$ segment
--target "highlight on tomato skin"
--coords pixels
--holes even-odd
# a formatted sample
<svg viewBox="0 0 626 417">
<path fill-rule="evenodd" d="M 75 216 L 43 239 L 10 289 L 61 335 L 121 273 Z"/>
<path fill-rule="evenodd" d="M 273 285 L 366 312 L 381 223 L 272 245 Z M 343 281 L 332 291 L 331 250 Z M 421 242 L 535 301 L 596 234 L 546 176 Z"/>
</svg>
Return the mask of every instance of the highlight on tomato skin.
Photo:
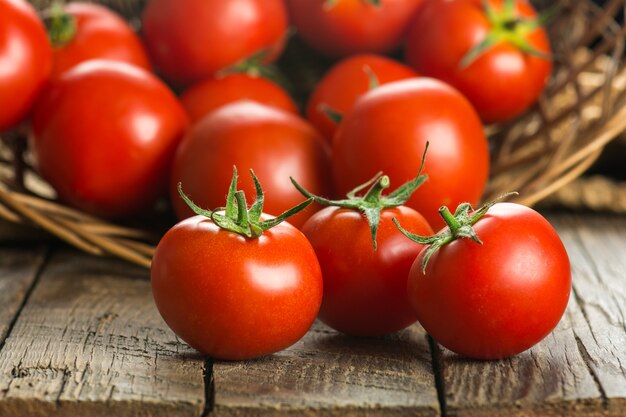
<svg viewBox="0 0 626 417">
<path fill-rule="evenodd" d="M 311 203 L 309 198 L 277 217 L 270 216 L 263 213 L 264 194 L 257 178 L 253 176 L 257 192 L 255 202 L 248 207 L 243 190 L 237 190 L 236 170 L 229 188 L 225 210 L 213 211 L 200 208 L 186 196 L 180 184 L 181 194 L 197 215 L 185 219 L 175 225 L 166 233 L 157 246 L 152 263 L 151 278 L 154 300 L 161 315 L 170 328 L 182 339 L 200 352 L 213 358 L 225 360 L 245 360 L 267 355 L 283 349 L 298 341 L 309 329 L 316 317 L 322 300 L 323 284 L 319 263 L 311 245 L 303 234 L 285 220 Z"/>
<path fill-rule="evenodd" d="M 412 178 L 421 163 L 426 143 L 431 142 L 423 171 L 429 178 L 412 196 L 406 205 L 420 212 L 435 230 L 445 225 L 437 211 L 441 205 L 456 205 L 466 201 L 477 203 L 487 183 L 490 163 L 489 146 L 480 118 L 468 100 L 454 88 L 438 80 L 425 77 L 419 77 L 387 83 L 376 88 L 360 97 L 342 121 L 333 141 L 332 173 L 335 190 L 341 195 L 370 178 L 378 171 L 384 171 L 394 183 L 402 183 Z"/>
<path fill-rule="evenodd" d="M 541 341 L 557 326 L 567 307 L 571 289 L 571 272 L 568 254 L 558 234 L 546 219 L 533 209 L 515 203 L 497 203 L 484 210 L 470 211 L 467 206 L 457 211 L 447 227 L 431 240 L 431 245 L 422 250 L 411 267 L 407 288 L 408 296 L 422 326 L 441 345 L 464 357 L 487 360 L 507 358 L 525 351 Z M 420 244 L 428 243 L 405 230 L 405 234 Z"/>
<path fill-rule="evenodd" d="M 401 62 L 385 56 L 376 54 L 355 54 L 340 60 L 331 67 L 316 84 L 309 97 L 306 106 L 306 117 L 323 135 L 331 144 L 339 123 L 330 118 L 326 111 L 328 109 L 343 116 L 350 110 L 358 98 L 367 92 L 381 85 L 391 82 L 419 76 L 417 72 L 407 65 Z"/>
<path fill-rule="evenodd" d="M 298 115 L 299 111 L 295 102 L 283 88 L 271 81 L 261 76 L 255 76 L 244 73 L 236 73 L 222 76 L 210 77 L 187 88 L 180 96 L 180 100 L 187 112 L 192 124 L 197 122 L 212 111 L 226 104 L 242 100 L 249 100 L 273 107 Z"/>
<path fill-rule="evenodd" d="M 401 46 L 409 26 L 425 0 L 286 0 L 290 19 L 295 27 L 298 35 L 316 50 L 330 57 L 336 58 L 361 53 L 374 53 L 383 54 L 392 52 Z"/>
<path fill-rule="evenodd" d="M 170 194 L 175 212 L 180 220 L 193 214 L 178 196 L 176 188 L 179 181 L 183 183 L 188 194 L 199 205 L 205 207 L 217 207 L 223 203 L 223 190 L 228 186 L 233 165 L 246 169 L 253 169 L 263 184 L 267 195 L 266 212 L 275 216 L 301 201 L 302 196 L 291 184 L 289 177 L 298 178 L 306 188 L 317 194 L 327 196 L 331 194 L 330 168 L 330 150 L 328 145 L 317 131 L 305 120 L 293 114 L 251 101 L 241 101 L 225 105 L 212 112 L 191 128 L 176 152 L 170 182 Z M 291 224 L 299 228 L 321 206 L 314 204 L 290 219 Z M 250 178 L 242 178 L 240 187 L 248 194 L 254 193 L 254 186 Z"/>
<path fill-rule="evenodd" d="M 148 71 L 153 70 L 147 53 L 139 37 L 125 20 L 115 12 L 104 5 L 72 1 L 62 5 L 56 4 L 43 12 L 50 23 L 49 35 L 53 43 L 54 59 L 52 77 L 57 78 L 66 71 L 80 63 L 92 59 L 104 59 L 124 62 L 135 65 Z"/>
<path fill-rule="evenodd" d="M 239 0 L 217 1 L 195 0 L 149 0 L 146 5 L 141 16 L 144 40 L 153 63 L 168 82 L 180 87 L 191 85 L 254 56 L 262 55 L 264 63 L 274 62 L 282 51 L 287 36 L 288 24 L 287 11 L 282 0 Z"/>
<path fill-rule="evenodd" d="M 56 191 L 60 200 L 72 207 L 108 219 L 119 219 L 138 215 L 151 208 L 155 201 L 166 193 L 170 170 L 175 151 L 187 129 L 188 121 L 184 110 L 175 96 L 164 83 L 153 74 L 133 65 L 109 60 L 90 60 L 77 65 L 49 83 L 41 94 L 33 110 L 30 138 L 35 164 L 39 173 Z"/>
<path fill-rule="evenodd" d="M 485 123 L 507 122 L 527 110 L 535 103 L 547 84 L 553 69 L 552 51 L 547 33 L 543 25 L 544 16 L 539 16 L 529 1 L 523 0 L 435 0 L 425 2 L 412 23 L 406 38 L 405 61 L 423 75 L 440 79 L 453 86 L 463 93 L 476 109 Z"/>
<path fill-rule="evenodd" d="M 0 0 L 0 61 L 2 65 L 2 71 L 0 75 L 0 133 L 13 129 L 28 116 L 39 94 L 44 87 L 52 69 L 52 49 L 43 24 L 32 5 L 25 0 Z"/>
</svg>

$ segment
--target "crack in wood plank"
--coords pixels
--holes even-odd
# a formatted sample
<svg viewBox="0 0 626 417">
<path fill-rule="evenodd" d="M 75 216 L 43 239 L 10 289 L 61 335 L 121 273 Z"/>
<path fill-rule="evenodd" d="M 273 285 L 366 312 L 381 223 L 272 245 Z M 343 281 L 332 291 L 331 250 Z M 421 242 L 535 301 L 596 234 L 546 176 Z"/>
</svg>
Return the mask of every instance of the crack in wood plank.
<svg viewBox="0 0 626 417">
<path fill-rule="evenodd" d="M 153 301 L 145 271 L 122 262 L 92 257 L 69 250 L 55 252 L 34 288 L 0 354 L 0 416 L 72 416 L 79 415 L 102 416 L 200 416 L 204 406 L 204 386 L 202 376 L 203 358 L 190 348 L 178 341 L 159 316 Z"/>
</svg>

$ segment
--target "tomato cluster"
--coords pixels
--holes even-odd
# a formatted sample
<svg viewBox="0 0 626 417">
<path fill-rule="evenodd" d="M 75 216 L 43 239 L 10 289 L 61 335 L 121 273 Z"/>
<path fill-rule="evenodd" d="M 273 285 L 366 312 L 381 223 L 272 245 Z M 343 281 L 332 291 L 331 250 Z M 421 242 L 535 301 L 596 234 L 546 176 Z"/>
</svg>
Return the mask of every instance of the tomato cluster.
<svg viewBox="0 0 626 417">
<path fill-rule="evenodd" d="M 66 204 L 100 217 L 118 219 L 140 216 L 159 200 L 167 200 L 180 221 L 163 236 L 153 260 L 152 279 L 155 301 L 164 319 L 179 336 L 200 351 L 221 359 L 245 359 L 275 352 L 299 340 L 316 317 L 341 332 L 362 337 L 392 333 L 419 321 L 442 345 L 471 358 L 498 358 L 516 354 L 541 340 L 558 323 L 568 301 L 570 281 L 569 260 L 557 235 L 542 217 L 531 209 L 511 204 L 489 204 L 475 211 L 489 177 L 490 154 L 484 124 L 509 121 L 531 107 L 545 86 L 552 69 L 549 43 L 541 19 L 526 0 L 148 0 L 142 13 L 140 34 L 112 10 L 96 4 L 68 2 L 38 13 L 24 0 L 0 0 L 0 133 L 27 124 L 36 169 Z M 287 66 L 279 59 L 294 38 L 307 54 L 320 57 L 326 71 L 295 100 Z M 252 171 L 239 182 L 233 166 Z M 245 195 L 257 197 L 249 207 Z M 446 207 L 459 207 L 452 215 Z"/>
</svg>

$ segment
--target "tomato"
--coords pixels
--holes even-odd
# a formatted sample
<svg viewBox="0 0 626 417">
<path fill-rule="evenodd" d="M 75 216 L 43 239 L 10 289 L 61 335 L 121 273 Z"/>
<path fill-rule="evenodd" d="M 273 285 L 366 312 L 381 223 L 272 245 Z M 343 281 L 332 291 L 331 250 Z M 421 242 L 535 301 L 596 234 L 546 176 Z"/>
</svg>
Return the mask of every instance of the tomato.
<svg viewBox="0 0 626 417">
<path fill-rule="evenodd" d="M 306 107 L 306 117 L 331 143 L 337 128 L 337 123 L 331 120 L 324 111 L 324 105 L 340 114 L 345 114 L 350 110 L 357 98 L 372 88 L 371 84 L 380 85 L 399 80 L 418 76 L 418 74 L 408 66 L 389 58 L 373 54 L 360 54 L 345 58 L 334 65 L 317 84 L 312 92 Z"/>
<path fill-rule="evenodd" d="M 62 73 L 81 62 L 92 59 L 108 59 L 130 63 L 150 71 L 151 66 L 146 52 L 139 38 L 125 21 L 113 11 L 103 6 L 91 3 L 73 2 L 64 5 L 58 10 L 52 9 L 48 12 L 53 22 L 56 18 L 59 23 L 59 29 L 64 28 L 70 31 L 61 35 L 51 29 L 51 36 L 53 40 L 54 56 L 53 77 L 57 77 Z"/>
<path fill-rule="evenodd" d="M 479 0 L 434 0 L 425 3 L 412 25 L 406 41 L 406 60 L 421 74 L 441 79 L 457 88 L 471 101 L 485 122 L 497 122 L 510 119 L 522 113 L 535 102 L 547 83 L 552 69 L 552 62 L 548 56 L 551 52 L 548 38 L 543 27 L 530 29 L 531 21 L 537 18 L 536 12 L 528 2 L 521 0 L 490 0 L 486 2 Z M 500 37 L 466 67 L 463 61 L 470 51 L 486 39 L 488 33 L 501 33 Z M 485 10 L 485 3 L 495 10 L 495 17 L 489 19 Z M 506 11 L 506 2 L 511 4 L 511 12 Z M 544 56 L 527 52 L 527 47 Z"/>
<path fill-rule="evenodd" d="M 251 100 L 296 114 L 298 114 L 298 109 L 295 103 L 288 93 L 276 84 L 262 77 L 249 75 L 244 73 L 238 73 L 219 77 L 212 77 L 190 87 L 181 95 L 180 99 L 188 114 L 192 123 L 199 121 L 202 117 L 221 106 L 234 101 L 245 99 Z"/>
<path fill-rule="evenodd" d="M 32 6 L 24 0 L 0 0 L 0 132 L 10 129 L 27 116 L 38 94 L 48 78 L 51 70 L 52 62 L 52 53 L 45 29 Z"/>
<path fill-rule="evenodd" d="M 167 181 L 174 152 L 187 127 L 187 118 L 181 105 L 167 87 L 153 75 L 133 65 L 113 61 L 91 60 L 74 67 L 55 80 L 44 90 L 33 111 L 31 142 L 38 171 L 54 188 L 62 201 L 86 212 L 109 218 L 127 217 L 146 209 L 167 190 Z"/>
<path fill-rule="evenodd" d="M 424 170 L 429 179 L 412 196 L 407 205 L 415 209 L 423 215 L 435 230 L 444 224 L 436 212 L 441 205 L 458 204 L 465 201 L 478 202 L 488 178 L 489 162 L 488 144 L 479 117 L 466 99 L 454 89 L 439 81 L 428 78 L 415 78 L 385 84 L 363 95 L 345 116 L 338 130 L 333 143 L 333 177 L 337 193 L 343 194 L 381 170 L 388 175 L 393 183 L 403 183 L 414 177 L 421 163 L 426 141 L 430 142 Z"/>
<path fill-rule="evenodd" d="M 498 359 L 514 355 L 531 347 L 545 337 L 557 325 L 565 310 L 571 289 L 571 272 L 567 253 L 558 235 L 546 219 L 530 208 L 512 203 L 499 203 L 488 209 L 484 216 L 475 222 L 473 229 L 483 244 L 464 238 L 456 239 L 433 252 L 423 272 L 423 261 L 428 249 L 422 250 L 411 269 L 407 288 L 410 300 L 421 324 L 440 344 L 461 355 L 478 359 Z"/>
<path fill-rule="evenodd" d="M 214 213 L 206 213 L 210 218 L 198 215 L 183 220 L 167 232 L 158 244 L 152 262 L 151 279 L 154 298 L 160 314 L 176 334 L 199 351 L 214 358 L 232 360 L 253 358 L 275 352 L 291 345 L 304 335 L 316 317 L 322 298 L 322 279 L 319 265 L 312 247 L 302 233 L 286 221 L 268 229 L 255 219 L 250 207 L 246 221 L 237 224 L 251 231 L 254 224 L 256 230 L 263 229 L 263 234 L 250 236 L 219 226 Z M 229 203 L 225 212 L 218 212 L 221 218 L 228 217 Z M 237 223 L 237 213 L 230 216 L 232 222 Z M 227 198 L 234 201 L 233 188 Z M 261 215 L 261 219 L 272 220 L 271 216 Z M 237 210 L 246 211 L 245 202 Z M 262 202 L 253 204 L 262 209 Z"/>
<path fill-rule="evenodd" d="M 282 50 L 287 29 L 287 14 L 283 0 L 239 0 L 217 1 L 195 0 L 149 0 L 143 12 L 142 19 L 145 41 L 152 59 L 167 80 L 178 85 L 189 85 L 211 76 L 219 70 L 237 63 L 256 54 L 263 54 L 264 62 L 270 62 L 276 58 Z"/>
<path fill-rule="evenodd" d="M 390 220 L 395 217 L 412 230 L 419 230 L 421 234 L 431 234 L 432 230 L 422 215 L 409 207 L 400 206 L 382 210 L 377 235 L 377 250 L 373 248 L 369 225 L 363 214 L 351 209 L 336 207 L 327 207 L 316 213 L 304 224 L 302 230 L 312 244 L 321 266 L 324 283 L 324 295 L 319 317 L 327 325 L 346 334 L 361 336 L 378 336 L 398 331 L 415 322 L 417 318 L 406 295 L 407 279 L 410 268 L 422 248 L 418 245 L 410 245 Z"/>
<path fill-rule="evenodd" d="M 181 181 L 185 191 L 196 204 L 205 207 L 217 207 L 223 199 L 223 190 L 229 182 L 232 166 L 254 170 L 265 187 L 268 201 L 265 212 L 275 215 L 303 200 L 302 196 L 291 184 L 289 177 L 294 177 L 305 187 L 315 194 L 330 195 L 330 182 L 329 175 L 330 157 L 328 147 L 317 131 L 298 116 L 250 101 L 243 101 L 224 105 L 208 115 L 193 127 L 183 141 L 176 154 L 170 185 L 174 209 L 180 219 L 192 215 L 190 210 L 177 196 L 176 184 Z M 289 219 L 293 225 L 300 226 L 316 210 L 313 206 Z M 255 190 L 252 182 L 243 180 L 241 187 L 248 194 Z"/>
<path fill-rule="evenodd" d="M 383 53 L 390 52 L 399 47 L 412 20 L 423 0 L 381 0 L 379 6 L 372 0 L 287 0 L 290 17 L 297 30 L 298 34 L 312 47 L 329 56 L 338 57 L 358 53 Z"/>
</svg>

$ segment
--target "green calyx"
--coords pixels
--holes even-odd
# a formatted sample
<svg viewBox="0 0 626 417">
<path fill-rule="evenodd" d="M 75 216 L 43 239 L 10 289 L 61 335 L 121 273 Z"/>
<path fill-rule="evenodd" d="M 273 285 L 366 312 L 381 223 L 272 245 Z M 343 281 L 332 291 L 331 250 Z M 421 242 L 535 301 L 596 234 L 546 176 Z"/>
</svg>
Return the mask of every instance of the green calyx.
<svg viewBox="0 0 626 417">
<path fill-rule="evenodd" d="M 293 91 L 294 87 L 288 79 L 276 65 L 265 63 L 270 51 L 264 48 L 242 60 L 230 66 L 223 68 L 216 73 L 216 78 L 221 78 L 236 74 L 243 74 L 257 78 L 263 78 L 281 86 L 289 91 Z"/>
<path fill-rule="evenodd" d="M 373 248 L 377 249 L 376 237 L 382 210 L 399 206 L 405 204 L 416 189 L 420 187 L 427 179 L 427 175 L 421 173 L 423 168 L 424 160 L 423 160 L 416 177 L 400 186 L 394 191 L 387 195 L 382 195 L 382 192 L 391 186 L 389 176 L 383 175 L 381 171 L 368 181 L 360 185 L 347 193 L 347 198 L 340 200 L 331 200 L 321 197 L 315 195 L 306 190 L 292 178 L 290 178 L 295 187 L 306 197 L 310 198 L 321 205 L 341 207 L 359 211 L 364 214 L 369 224 L 371 233 Z M 368 190 L 362 195 L 357 195 L 365 190 Z"/>
<path fill-rule="evenodd" d="M 226 206 L 211 210 L 203 209 L 199 207 L 183 192 L 181 182 L 178 183 L 178 191 L 181 197 L 195 214 L 201 215 L 210 219 L 221 228 L 244 236 L 250 238 L 257 238 L 263 234 L 263 232 L 279 224 L 291 216 L 301 211 L 313 202 L 312 197 L 306 200 L 294 207 L 286 211 L 277 217 L 262 221 L 261 216 L 263 212 L 264 198 L 264 193 L 258 179 L 251 169 L 250 172 L 255 185 L 256 194 L 256 198 L 253 204 L 248 208 L 243 190 L 237 190 L 237 169 L 233 166 L 233 175 L 227 196 L 226 202 Z"/>
<path fill-rule="evenodd" d="M 48 34 L 51 44 L 56 47 L 60 47 L 70 42 L 74 37 L 77 29 L 76 24 L 76 19 L 70 14 L 66 13 L 61 2 L 54 2 L 44 17 L 46 23 L 48 28 Z"/>
<path fill-rule="evenodd" d="M 508 43 L 513 45 L 524 53 L 546 59 L 551 59 L 551 55 L 536 49 L 527 39 L 529 34 L 545 24 L 552 14 L 550 13 L 543 14 L 535 18 L 527 18 L 520 15 L 515 8 L 516 0 L 505 0 L 501 9 L 497 9 L 491 4 L 491 0 L 483 0 L 483 7 L 491 28 L 484 39 L 470 50 L 460 61 L 460 68 L 466 68 L 472 64 L 475 60 L 489 49 L 499 43 Z"/>
<path fill-rule="evenodd" d="M 446 206 L 442 206 L 439 211 L 447 226 L 438 233 L 431 236 L 422 236 L 411 233 L 404 229 L 396 218 L 392 219 L 394 223 L 403 234 L 411 240 L 419 244 L 428 245 L 426 252 L 422 260 L 422 272 L 424 272 L 428 262 L 433 254 L 442 247 L 460 238 L 464 238 L 469 239 L 481 245 L 482 243 L 472 226 L 482 218 L 492 206 L 512 195 L 518 194 L 515 192 L 511 192 L 503 195 L 487 203 L 477 210 L 473 210 L 471 204 L 467 203 L 463 203 L 459 205 L 453 215 Z"/>
</svg>

